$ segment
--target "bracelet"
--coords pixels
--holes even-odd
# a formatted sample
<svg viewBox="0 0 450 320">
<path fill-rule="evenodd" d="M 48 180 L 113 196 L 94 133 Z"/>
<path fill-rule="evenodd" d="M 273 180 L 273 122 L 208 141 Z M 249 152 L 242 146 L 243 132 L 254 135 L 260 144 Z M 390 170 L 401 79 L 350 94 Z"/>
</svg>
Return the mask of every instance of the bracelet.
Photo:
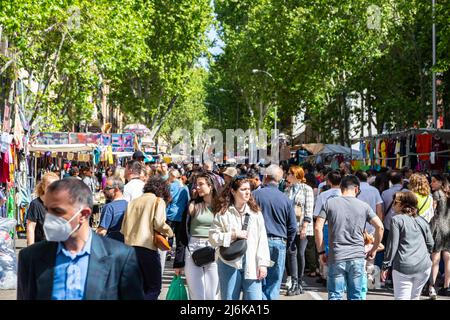
<svg viewBox="0 0 450 320">
<path fill-rule="evenodd" d="M 326 253 L 325 249 L 324 251 L 318 252 L 318 254 L 319 256 Z"/>
</svg>

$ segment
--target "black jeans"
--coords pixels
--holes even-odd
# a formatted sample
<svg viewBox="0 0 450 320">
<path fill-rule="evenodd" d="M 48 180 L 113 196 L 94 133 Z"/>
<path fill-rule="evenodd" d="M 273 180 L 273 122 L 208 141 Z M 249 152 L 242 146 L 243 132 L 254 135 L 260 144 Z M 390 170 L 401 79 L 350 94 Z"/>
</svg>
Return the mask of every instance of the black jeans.
<svg viewBox="0 0 450 320">
<path fill-rule="evenodd" d="M 145 300 L 157 300 L 162 288 L 162 281 L 160 257 L 158 251 L 147 249 L 149 248 L 139 247 L 135 246 L 134 248 L 136 253 L 141 273 L 143 277 L 143 281 L 144 297 Z"/>
<path fill-rule="evenodd" d="M 318 257 L 316 248 L 315 244 L 315 240 L 314 236 L 307 236 L 308 242 L 305 253 L 306 265 L 310 271 L 311 272 L 315 272 L 319 267 L 319 257 Z"/>
<path fill-rule="evenodd" d="M 290 248 L 287 249 L 287 274 L 294 278 L 298 279 L 300 282 L 303 278 L 305 266 L 305 252 L 308 241 L 308 238 L 300 239 L 300 236 L 297 234 L 293 243 Z"/>
</svg>

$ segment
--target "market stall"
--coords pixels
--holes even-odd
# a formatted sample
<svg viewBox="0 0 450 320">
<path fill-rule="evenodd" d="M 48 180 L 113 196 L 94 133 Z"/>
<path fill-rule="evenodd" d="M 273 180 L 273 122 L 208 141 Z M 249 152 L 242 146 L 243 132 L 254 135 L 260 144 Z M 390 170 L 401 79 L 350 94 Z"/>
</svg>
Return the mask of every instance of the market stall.
<svg viewBox="0 0 450 320">
<path fill-rule="evenodd" d="M 312 164 L 323 164 L 330 165 L 334 169 L 339 168 L 339 163 L 346 161 L 348 162 L 353 161 L 362 157 L 360 151 L 344 146 L 333 144 L 311 143 L 313 144 L 304 144 L 298 145 L 291 147 L 291 151 L 295 151 L 298 164 L 300 164 L 304 162 L 308 162 Z"/>
<path fill-rule="evenodd" d="M 408 167 L 418 171 L 435 171 L 448 172 L 450 163 L 450 150 L 449 146 L 450 142 L 450 130 L 421 128 L 415 128 L 407 130 L 387 133 L 369 136 L 353 140 L 360 143 L 360 151 L 362 155 L 362 160 L 356 166 L 370 167 L 376 169 L 383 167 L 389 167 L 393 169 L 400 169 L 404 167 Z"/>
</svg>

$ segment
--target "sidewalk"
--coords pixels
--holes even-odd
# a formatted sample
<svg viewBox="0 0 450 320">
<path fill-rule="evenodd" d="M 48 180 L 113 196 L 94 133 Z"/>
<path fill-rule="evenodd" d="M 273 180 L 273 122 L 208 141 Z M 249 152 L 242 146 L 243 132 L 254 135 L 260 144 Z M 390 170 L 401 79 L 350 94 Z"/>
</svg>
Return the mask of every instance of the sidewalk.
<svg viewBox="0 0 450 320">
<path fill-rule="evenodd" d="M 303 294 L 289 297 L 285 295 L 286 291 L 282 288 L 280 295 L 280 300 L 327 300 L 328 298 L 326 288 L 320 284 L 316 283 L 316 278 L 306 277 L 305 281 L 307 285 Z M 173 260 L 170 261 L 166 261 L 162 282 L 163 282 L 162 289 L 159 299 L 161 300 L 165 300 L 170 283 L 174 275 L 173 267 Z M 380 289 L 382 290 L 377 290 L 369 291 L 367 295 L 367 300 L 393 300 L 393 290 Z M 16 300 L 16 290 L 0 290 L 0 300 Z M 16 253 L 26 246 L 26 239 L 16 239 Z M 450 297 L 443 297 L 439 296 L 438 300 L 450 300 Z M 421 300 L 428 300 L 428 297 L 421 296 Z"/>
</svg>

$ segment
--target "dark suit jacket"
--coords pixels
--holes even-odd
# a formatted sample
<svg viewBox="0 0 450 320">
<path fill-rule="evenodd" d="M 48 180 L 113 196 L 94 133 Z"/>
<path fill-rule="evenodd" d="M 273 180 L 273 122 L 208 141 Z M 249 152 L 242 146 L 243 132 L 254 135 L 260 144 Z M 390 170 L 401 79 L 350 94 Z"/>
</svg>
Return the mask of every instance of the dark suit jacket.
<svg viewBox="0 0 450 320">
<path fill-rule="evenodd" d="M 142 278 L 134 249 L 114 240 L 104 238 L 92 233 L 92 244 L 88 267 L 85 294 L 86 300 L 111 300 L 144 299 Z M 19 252 L 17 298 L 19 300 L 50 300 L 52 296 L 54 272 L 58 242 L 43 241 L 23 249 Z"/>
</svg>

